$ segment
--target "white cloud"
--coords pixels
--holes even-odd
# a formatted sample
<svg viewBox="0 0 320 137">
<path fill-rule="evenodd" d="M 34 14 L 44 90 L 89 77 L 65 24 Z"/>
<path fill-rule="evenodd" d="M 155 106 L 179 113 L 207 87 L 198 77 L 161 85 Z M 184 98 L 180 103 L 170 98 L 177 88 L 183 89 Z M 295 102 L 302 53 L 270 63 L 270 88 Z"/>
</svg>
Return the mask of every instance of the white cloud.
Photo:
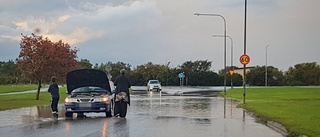
<svg viewBox="0 0 320 137">
<path fill-rule="evenodd" d="M 21 22 L 16 22 L 15 24 L 17 28 L 17 29 L 21 29 L 25 31 L 30 31 L 28 24 L 28 22 L 26 21 L 19 21 Z"/>
<path fill-rule="evenodd" d="M 134 1 L 127 5 L 111 6 L 105 5 L 103 6 L 88 2 L 81 2 L 77 3 L 77 8 L 78 12 L 73 12 L 70 14 L 66 14 L 58 15 L 46 18 L 41 17 L 28 16 L 22 19 L 18 19 L 15 21 L 13 21 L 16 26 L 18 31 L 20 30 L 23 34 L 29 34 L 35 32 L 36 29 L 40 32 L 39 34 L 52 38 L 53 41 L 59 40 L 61 39 L 71 44 L 78 44 L 85 41 L 92 39 L 101 37 L 103 35 L 110 37 L 116 36 L 122 33 L 126 33 L 134 31 L 141 31 L 141 27 L 153 26 L 150 20 L 152 18 L 156 18 L 160 15 L 159 10 L 157 10 L 154 2 L 146 2 Z M 6 35 L 6 37 L 20 37 L 18 36 L 12 36 Z M 90 9 L 96 9 L 94 10 L 88 10 Z M 13 38 L 17 40 L 17 38 Z"/>
<path fill-rule="evenodd" d="M 66 35 L 60 34 L 45 34 L 44 36 L 49 38 L 49 39 L 53 41 L 57 41 L 62 40 L 64 42 L 69 43 L 72 47 L 72 45 L 76 45 L 80 43 L 84 42 L 90 39 L 97 38 L 101 37 L 102 33 L 100 32 L 93 32 L 88 30 L 90 29 L 86 28 L 79 28 L 75 30 L 70 34 Z"/>
<path fill-rule="evenodd" d="M 68 15 L 63 15 L 59 17 L 58 20 L 60 22 L 64 22 L 70 18 L 72 16 Z"/>
</svg>

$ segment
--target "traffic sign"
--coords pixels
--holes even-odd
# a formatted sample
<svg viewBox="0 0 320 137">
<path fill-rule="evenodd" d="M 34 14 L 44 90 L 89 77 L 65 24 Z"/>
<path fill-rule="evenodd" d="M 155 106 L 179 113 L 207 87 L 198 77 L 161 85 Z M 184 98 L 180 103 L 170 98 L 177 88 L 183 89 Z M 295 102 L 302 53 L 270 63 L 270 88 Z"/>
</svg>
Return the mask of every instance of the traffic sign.
<svg viewBox="0 0 320 137">
<path fill-rule="evenodd" d="M 178 76 L 180 78 L 184 78 L 185 77 L 184 73 L 179 73 Z"/>
<path fill-rule="evenodd" d="M 234 70 L 232 69 L 229 70 L 230 75 L 233 75 L 234 74 Z"/>
<path fill-rule="evenodd" d="M 250 61 L 250 57 L 248 55 L 244 54 L 240 57 L 240 63 L 244 65 L 247 65 Z"/>
</svg>

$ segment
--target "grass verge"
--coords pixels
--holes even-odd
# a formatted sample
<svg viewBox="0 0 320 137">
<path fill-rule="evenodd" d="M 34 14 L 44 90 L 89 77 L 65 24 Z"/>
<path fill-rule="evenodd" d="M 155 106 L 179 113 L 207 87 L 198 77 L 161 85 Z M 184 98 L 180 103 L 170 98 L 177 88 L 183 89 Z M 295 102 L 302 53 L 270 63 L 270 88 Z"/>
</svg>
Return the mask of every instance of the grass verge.
<svg viewBox="0 0 320 137">
<path fill-rule="evenodd" d="M 26 107 L 42 105 L 49 105 L 51 101 L 51 94 L 47 92 L 41 92 L 40 95 L 40 99 L 38 100 L 36 100 L 36 93 L 21 94 L 11 95 L 1 95 L 0 98 L 0 111 L 11 109 Z M 67 90 L 66 89 L 65 87 L 59 89 L 60 93 L 60 98 L 59 103 L 63 103 L 65 98 L 68 95 L 63 92 Z"/>
<path fill-rule="evenodd" d="M 289 132 L 289 136 L 293 136 L 306 135 L 310 137 L 316 136 L 320 136 L 320 108 L 319 110 L 320 102 L 320 88 L 316 87 L 269 87 L 267 88 L 247 88 L 246 93 L 246 104 L 241 104 L 241 106 L 247 110 L 254 112 L 260 118 L 264 120 L 269 120 L 277 122 L 281 124 L 286 127 L 287 131 Z M 243 89 L 232 89 L 227 91 L 227 97 L 237 99 L 242 103 L 243 97 Z"/>
</svg>

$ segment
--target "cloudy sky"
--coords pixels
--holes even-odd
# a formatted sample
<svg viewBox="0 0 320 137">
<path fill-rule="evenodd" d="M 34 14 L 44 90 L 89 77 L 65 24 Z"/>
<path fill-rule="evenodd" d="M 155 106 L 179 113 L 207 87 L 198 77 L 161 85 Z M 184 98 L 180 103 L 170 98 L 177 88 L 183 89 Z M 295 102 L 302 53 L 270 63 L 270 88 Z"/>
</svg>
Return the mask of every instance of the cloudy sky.
<svg viewBox="0 0 320 137">
<path fill-rule="evenodd" d="M 217 71 L 224 67 L 224 45 L 223 37 L 212 37 L 212 34 L 222 35 L 224 30 L 222 17 L 214 16 L 193 16 L 194 12 L 219 14 L 225 17 L 227 25 L 227 35 L 233 38 L 234 56 L 234 65 L 241 67 L 239 57 L 243 54 L 244 40 L 244 0 L 53 0 L 49 1 L 39 0 L 0 0 L 0 61 L 14 60 L 21 50 L 19 45 L 21 34 L 29 35 L 37 29 L 41 30 L 40 34 L 54 41 L 62 40 L 80 49 L 78 53 L 78 59 L 88 59 L 92 64 L 97 63 L 116 62 L 120 61 L 131 64 L 133 67 L 150 62 L 157 64 L 165 64 L 169 62 L 171 67 L 176 67 L 186 61 L 206 60 L 213 61 L 212 70 Z M 299 63 L 312 62 L 320 62 L 320 0 L 248 0 L 247 29 L 247 53 L 251 58 L 250 66 L 263 66 L 266 62 L 266 45 L 268 45 L 268 64 L 285 71 L 291 66 Z M 230 55 L 230 39 L 227 39 L 227 66 L 230 66 L 231 59 Z"/>
</svg>

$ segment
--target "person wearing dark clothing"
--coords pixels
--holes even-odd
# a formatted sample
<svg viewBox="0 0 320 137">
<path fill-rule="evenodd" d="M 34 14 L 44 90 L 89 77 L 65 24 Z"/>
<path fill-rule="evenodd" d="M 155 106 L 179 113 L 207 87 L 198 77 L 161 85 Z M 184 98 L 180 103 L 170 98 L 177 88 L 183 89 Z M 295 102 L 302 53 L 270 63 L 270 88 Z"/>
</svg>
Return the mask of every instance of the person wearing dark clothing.
<svg viewBox="0 0 320 137">
<path fill-rule="evenodd" d="M 115 99 L 114 116 L 126 117 L 127 107 L 127 103 L 130 107 L 130 96 L 129 89 L 131 86 L 129 78 L 125 76 L 126 71 L 124 70 L 126 69 L 121 69 L 120 72 L 120 76 L 118 76 L 115 80 L 114 85 L 116 86 L 115 91 Z"/>
<path fill-rule="evenodd" d="M 51 82 L 52 82 L 49 87 L 48 90 L 49 93 L 50 91 L 51 95 L 51 104 L 52 114 L 56 115 L 58 111 L 58 108 L 59 96 L 60 98 L 59 93 L 59 88 L 57 82 L 56 84 L 56 79 L 54 76 L 51 78 Z"/>
</svg>

